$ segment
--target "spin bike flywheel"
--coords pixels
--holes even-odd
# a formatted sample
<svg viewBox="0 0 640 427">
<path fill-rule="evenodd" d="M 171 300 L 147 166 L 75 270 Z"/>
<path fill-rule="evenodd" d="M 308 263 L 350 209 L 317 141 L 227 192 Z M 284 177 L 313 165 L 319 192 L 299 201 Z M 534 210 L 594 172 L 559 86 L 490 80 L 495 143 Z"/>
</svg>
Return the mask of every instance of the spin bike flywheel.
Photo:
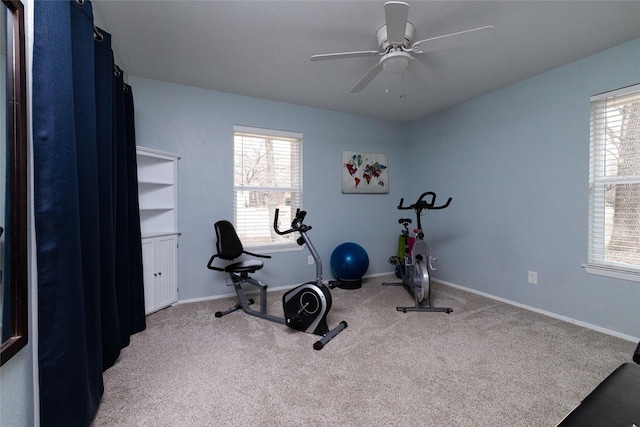
<svg viewBox="0 0 640 427">
<path fill-rule="evenodd" d="M 429 277 L 429 250 L 425 241 L 421 238 L 416 238 L 413 246 L 412 253 L 414 293 L 416 294 L 417 302 L 420 303 L 425 299 L 429 299 L 430 284 Z"/>
<path fill-rule="evenodd" d="M 428 269 L 427 265 L 423 264 L 423 262 L 416 262 L 413 267 L 414 267 L 415 282 L 414 291 L 416 295 L 418 302 L 422 302 L 425 298 L 425 295 L 428 299 L 430 292 L 430 281 Z"/>
</svg>

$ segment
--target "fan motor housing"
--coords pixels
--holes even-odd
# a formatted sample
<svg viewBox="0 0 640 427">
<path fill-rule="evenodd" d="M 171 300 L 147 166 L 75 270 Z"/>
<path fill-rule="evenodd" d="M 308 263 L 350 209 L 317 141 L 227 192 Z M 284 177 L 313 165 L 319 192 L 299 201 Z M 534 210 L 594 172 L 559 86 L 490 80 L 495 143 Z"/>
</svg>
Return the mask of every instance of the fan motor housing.
<svg viewBox="0 0 640 427">
<path fill-rule="evenodd" d="M 386 25 L 384 25 L 377 31 L 376 35 L 378 42 L 381 51 L 385 52 L 395 47 L 401 47 L 404 49 L 410 49 L 413 41 L 415 30 L 415 26 L 411 23 L 407 21 L 405 32 L 405 36 L 402 45 L 393 45 L 388 42 L 387 31 Z"/>
</svg>

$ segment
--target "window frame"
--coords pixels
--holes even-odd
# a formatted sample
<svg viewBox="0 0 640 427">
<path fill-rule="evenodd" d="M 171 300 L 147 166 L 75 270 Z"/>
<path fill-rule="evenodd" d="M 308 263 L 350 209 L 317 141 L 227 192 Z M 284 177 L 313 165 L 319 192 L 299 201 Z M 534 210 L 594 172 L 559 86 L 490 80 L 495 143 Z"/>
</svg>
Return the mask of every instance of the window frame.
<svg viewBox="0 0 640 427">
<path fill-rule="evenodd" d="M 233 125 L 233 153 L 234 157 L 233 168 L 233 222 L 239 235 L 244 247 L 254 252 L 265 253 L 272 253 L 294 251 L 299 251 L 303 249 L 296 241 L 297 237 L 293 233 L 283 237 L 283 241 L 279 242 L 263 243 L 257 243 L 245 242 L 242 237 L 238 224 L 237 193 L 240 188 L 247 190 L 261 190 L 267 192 L 278 192 L 289 191 L 298 193 L 299 206 L 293 206 L 298 209 L 303 210 L 303 134 L 299 132 L 286 131 L 269 129 L 238 125 Z M 299 183 L 299 187 L 271 187 L 261 186 L 239 187 L 236 184 L 235 173 L 236 175 L 236 165 L 235 161 L 236 155 L 235 139 L 238 133 L 247 134 L 252 134 L 258 137 L 280 139 L 295 139 L 299 141 L 299 166 L 298 164 L 299 175 L 298 179 Z M 281 218 L 279 222 L 282 229 L 288 229 L 290 225 L 284 223 Z M 269 222 L 272 228 L 274 218 L 270 216 Z M 284 241 L 285 237 L 290 240 Z"/>
<path fill-rule="evenodd" d="M 605 214 L 600 212 L 604 212 L 606 203 L 604 192 L 607 185 L 628 184 L 640 184 L 640 176 L 607 176 L 602 153 L 606 148 L 602 135 L 606 133 L 604 127 L 596 123 L 598 105 L 617 97 L 626 96 L 632 96 L 640 102 L 640 84 L 633 85 L 595 95 L 590 98 L 589 190 L 588 227 L 588 263 L 581 265 L 588 273 L 635 282 L 640 282 L 640 265 L 636 266 L 629 264 L 616 262 L 605 259 L 604 250 L 606 229 L 603 225 Z"/>
<path fill-rule="evenodd" d="M 10 198 L 10 209 L 6 218 L 4 235 L 5 243 L 5 251 L 9 251 L 9 258 L 4 267 L 3 281 L 9 280 L 10 295 L 0 311 L 7 307 L 10 313 L 0 313 L 10 323 L 1 325 L 8 331 L 8 338 L 0 343 L 0 367 L 27 345 L 29 329 L 28 304 L 28 207 L 28 152 L 27 129 L 27 109 L 25 35 L 25 16 L 24 7 L 20 1 L 3 0 L 2 4 L 6 9 L 6 42 L 13 55 L 7 55 L 7 70 L 6 74 L 7 86 L 7 142 L 9 186 L 6 190 Z"/>
</svg>

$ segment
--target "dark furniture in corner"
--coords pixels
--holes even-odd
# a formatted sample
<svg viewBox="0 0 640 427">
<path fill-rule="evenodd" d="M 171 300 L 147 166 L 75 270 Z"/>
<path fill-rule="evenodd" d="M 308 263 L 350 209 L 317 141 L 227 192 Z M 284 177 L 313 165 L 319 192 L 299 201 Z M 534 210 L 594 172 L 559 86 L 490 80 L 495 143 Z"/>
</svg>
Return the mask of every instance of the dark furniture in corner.
<svg viewBox="0 0 640 427">
<path fill-rule="evenodd" d="M 604 426 L 611 427 L 640 427 L 640 342 L 634 351 L 633 362 L 624 363 L 615 370 L 586 397 L 557 427 L 564 427 L 574 426 L 579 427 L 600 427 Z"/>
</svg>

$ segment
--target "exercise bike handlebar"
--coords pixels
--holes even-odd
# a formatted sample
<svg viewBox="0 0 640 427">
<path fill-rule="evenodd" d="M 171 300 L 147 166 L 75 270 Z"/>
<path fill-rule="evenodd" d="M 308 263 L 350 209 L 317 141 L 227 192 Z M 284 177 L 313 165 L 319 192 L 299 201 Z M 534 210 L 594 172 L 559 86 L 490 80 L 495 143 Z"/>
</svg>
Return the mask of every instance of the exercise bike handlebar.
<svg viewBox="0 0 640 427">
<path fill-rule="evenodd" d="M 307 212 L 297 209 L 295 218 L 293 219 L 292 224 L 290 229 L 282 231 L 278 228 L 279 208 L 276 208 L 274 220 L 274 229 L 277 234 L 282 235 L 288 234 L 294 232 L 305 232 L 313 228 L 304 224 L 303 222 Z"/>
<path fill-rule="evenodd" d="M 410 209 L 419 211 L 427 209 L 428 210 L 434 210 L 447 208 L 452 200 L 451 196 L 444 205 L 439 206 L 435 206 L 436 193 L 432 192 L 426 192 L 421 194 L 417 201 L 413 204 L 409 206 L 403 206 L 404 198 L 401 198 L 399 205 L 398 204 L 397 209 L 402 210 L 408 210 Z M 431 201 L 429 202 L 422 200 L 427 196 L 431 196 Z"/>
</svg>

